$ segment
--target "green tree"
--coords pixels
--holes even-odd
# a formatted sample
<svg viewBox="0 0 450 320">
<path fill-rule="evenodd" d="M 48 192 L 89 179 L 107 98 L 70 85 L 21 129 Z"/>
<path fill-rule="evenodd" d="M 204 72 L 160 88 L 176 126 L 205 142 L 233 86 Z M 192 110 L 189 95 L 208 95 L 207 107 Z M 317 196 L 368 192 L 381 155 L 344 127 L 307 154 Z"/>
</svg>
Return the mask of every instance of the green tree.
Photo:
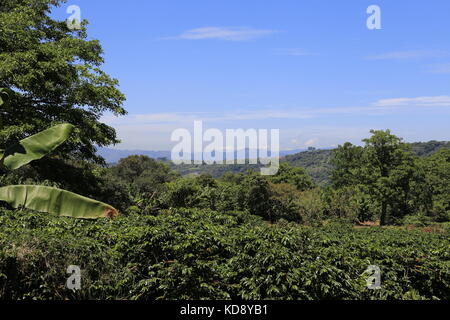
<svg viewBox="0 0 450 320">
<path fill-rule="evenodd" d="M 334 185 L 338 188 L 353 186 L 359 186 L 358 189 L 369 195 L 379 208 L 380 225 L 386 225 L 389 212 L 391 220 L 397 219 L 411 212 L 414 193 L 413 188 L 422 178 L 417 169 L 417 159 L 413 154 L 410 146 L 402 142 L 401 138 L 391 134 L 390 130 L 371 130 L 372 137 L 363 140 L 365 144 L 364 148 L 352 146 L 349 142 L 338 148 L 334 153 L 333 161 L 335 168 L 332 176 Z"/>
<path fill-rule="evenodd" d="M 194 179 L 190 178 L 182 178 L 175 181 L 169 182 L 165 184 L 166 188 L 164 192 L 161 196 L 161 202 L 164 207 L 171 208 L 188 208 L 197 207 L 200 201 L 199 197 L 201 192 L 200 186 L 196 183 Z"/>
<path fill-rule="evenodd" d="M 104 61 L 102 55 L 102 48 L 98 40 L 87 40 L 86 26 L 88 21 L 83 21 L 80 30 L 70 30 L 64 21 L 55 20 L 50 15 L 52 9 L 65 3 L 65 0 L 2 0 L 0 8 L 0 86 L 13 91 L 10 98 L 10 102 L 0 113 L 2 127 L 0 131 L 0 145 L 7 145 L 43 130 L 56 123 L 67 122 L 77 126 L 75 134 L 58 152 L 66 158 L 70 155 L 75 158 L 92 160 L 101 163 L 102 159 L 96 155 L 94 145 L 103 146 L 118 142 L 115 130 L 98 120 L 104 112 L 111 112 L 116 115 L 122 115 L 126 113 L 122 106 L 125 96 L 118 90 L 118 81 L 112 78 L 102 71 L 101 66 Z"/>
<path fill-rule="evenodd" d="M 197 183 L 203 188 L 208 188 L 206 187 L 215 188 L 217 187 L 217 183 L 215 179 L 209 174 L 201 174 L 195 178 L 196 183 Z"/>
<path fill-rule="evenodd" d="M 278 171 L 276 175 L 270 176 L 270 181 L 275 184 L 284 183 L 288 183 L 295 186 L 299 191 L 303 191 L 311 189 L 314 187 L 314 183 L 311 177 L 304 168 L 300 167 L 294 167 L 286 163 L 282 163 L 280 166 Z"/>
<path fill-rule="evenodd" d="M 111 168 L 112 174 L 124 181 L 134 186 L 138 192 L 142 192 L 149 193 L 161 190 L 161 187 L 167 182 L 172 181 L 179 176 L 176 172 L 172 171 L 166 163 L 159 161 L 157 161 L 145 155 L 133 155 L 128 157 L 121 159 L 117 165 Z"/>
<path fill-rule="evenodd" d="M 273 216 L 272 207 L 272 201 L 271 199 L 272 195 L 269 183 L 265 177 L 260 175 L 257 173 L 251 173 L 249 172 L 242 182 L 241 187 L 242 188 L 244 207 L 247 209 L 249 213 L 260 216 L 267 220 L 274 221 L 275 217 Z"/>
<path fill-rule="evenodd" d="M 450 221 L 450 149 L 441 149 L 436 153 L 422 161 L 422 167 L 425 172 L 426 183 L 424 184 L 425 188 L 422 188 L 422 194 L 428 195 L 431 199 L 432 205 L 427 207 L 429 216 L 430 214 L 434 220 L 441 221 Z"/>
<path fill-rule="evenodd" d="M 333 185 L 338 188 L 351 185 L 354 185 L 358 183 L 359 170 L 361 166 L 362 155 L 364 151 L 362 147 L 356 146 L 347 141 L 344 145 L 338 147 L 333 153 L 332 159 L 331 161 L 335 168 L 332 173 L 332 177 Z"/>
<path fill-rule="evenodd" d="M 346 186 L 338 188 L 328 188 L 324 190 L 324 201 L 328 207 L 326 209 L 328 217 L 349 222 L 362 222 L 371 220 L 373 211 L 370 206 L 372 202 L 369 195 L 361 191 L 361 185 L 355 185 L 353 186 Z"/>
<path fill-rule="evenodd" d="M 300 208 L 298 204 L 299 201 L 302 196 L 302 192 L 297 189 L 294 185 L 287 183 L 278 183 L 276 184 L 271 184 L 272 204 L 272 208 L 273 216 L 274 220 L 284 219 L 288 221 L 302 222 L 302 217 L 300 214 Z"/>
<path fill-rule="evenodd" d="M 377 199 L 380 204 L 381 209 L 380 214 L 380 225 L 385 225 L 388 211 L 388 206 L 390 206 L 393 216 L 407 215 L 408 211 L 408 200 L 411 190 L 411 184 L 413 180 L 415 168 L 414 158 L 410 146 L 402 142 L 402 139 L 394 135 L 388 130 L 371 130 L 372 135 L 369 139 L 364 139 L 365 145 L 365 166 L 363 176 L 365 181 L 369 186 L 369 190 Z"/>
</svg>

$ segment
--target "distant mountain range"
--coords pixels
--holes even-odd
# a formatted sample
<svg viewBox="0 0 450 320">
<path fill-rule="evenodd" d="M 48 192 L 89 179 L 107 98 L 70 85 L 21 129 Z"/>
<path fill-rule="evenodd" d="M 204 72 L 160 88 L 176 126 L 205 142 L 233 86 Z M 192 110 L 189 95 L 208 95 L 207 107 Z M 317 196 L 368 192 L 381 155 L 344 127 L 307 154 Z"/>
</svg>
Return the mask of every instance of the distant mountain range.
<svg viewBox="0 0 450 320">
<path fill-rule="evenodd" d="M 113 164 L 118 162 L 120 159 L 125 158 L 131 155 L 144 155 L 156 159 L 162 159 L 171 160 L 171 151 L 162 151 L 140 150 L 123 150 L 108 148 L 99 148 L 97 153 L 105 159 L 107 163 Z M 446 141 L 431 141 L 427 142 L 419 142 L 411 143 L 411 145 L 416 154 L 420 156 L 426 156 L 431 154 L 443 147 L 450 148 L 450 142 Z M 291 157 L 292 160 L 298 158 L 294 155 L 309 151 L 319 151 L 313 154 L 330 155 L 333 148 L 321 148 L 320 150 L 313 148 L 305 149 L 286 150 L 280 151 L 280 156 L 285 157 L 291 155 L 295 156 Z M 247 157 L 249 150 L 246 150 Z"/>
<path fill-rule="evenodd" d="M 105 159 L 107 163 L 112 164 L 117 163 L 120 159 L 125 158 L 131 155 L 144 155 L 156 159 L 164 159 L 171 160 L 171 151 L 161 151 L 139 150 L 123 150 L 108 148 L 99 148 L 97 153 Z M 308 150 L 306 149 L 296 149 L 294 150 L 286 150 L 280 151 L 280 156 L 283 157 L 287 155 L 294 154 Z M 246 150 L 246 154 L 248 155 L 249 150 Z"/>
<path fill-rule="evenodd" d="M 125 158 L 132 155 L 144 155 L 156 159 L 161 159 L 163 158 L 170 159 L 171 155 L 171 151 L 159 151 L 137 150 L 121 150 L 109 148 L 98 148 L 97 154 L 105 159 L 107 163 L 112 164 L 117 163 L 120 159 Z"/>
</svg>

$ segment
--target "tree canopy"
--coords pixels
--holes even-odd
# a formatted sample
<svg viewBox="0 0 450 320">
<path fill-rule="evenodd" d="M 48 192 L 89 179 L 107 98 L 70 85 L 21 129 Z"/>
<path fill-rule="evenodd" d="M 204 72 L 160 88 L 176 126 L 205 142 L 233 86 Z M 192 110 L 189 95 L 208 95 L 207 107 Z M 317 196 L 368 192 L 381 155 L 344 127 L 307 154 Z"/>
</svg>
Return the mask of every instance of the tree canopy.
<svg viewBox="0 0 450 320">
<path fill-rule="evenodd" d="M 60 149 L 60 153 L 77 158 L 103 162 L 95 153 L 95 145 L 102 146 L 113 144 L 119 141 L 113 128 L 98 121 L 104 112 L 111 112 L 116 115 L 123 115 L 127 112 L 122 107 L 125 97 L 118 88 L 118 81 L 105 73 L 100 67 L 104 63 L 102 48 L 98 40 L 87 40 L 87 21 L 82 21 L 80 30 L 70 30 L 65 21 L 58 21 L 51 17 L 50 13 L 53 8 L 64 4 L 65 0 L 2 0 L 0 8 L 0 87 L 11 91 L 9 104 L 3 107 L 0 114 L 2 127 L 0 131 L 0 145 L 10 144 L 43 130 L 56 123 L 67 122 L 75 125 L 78 129 L 68 143 Z"/>
</svg>

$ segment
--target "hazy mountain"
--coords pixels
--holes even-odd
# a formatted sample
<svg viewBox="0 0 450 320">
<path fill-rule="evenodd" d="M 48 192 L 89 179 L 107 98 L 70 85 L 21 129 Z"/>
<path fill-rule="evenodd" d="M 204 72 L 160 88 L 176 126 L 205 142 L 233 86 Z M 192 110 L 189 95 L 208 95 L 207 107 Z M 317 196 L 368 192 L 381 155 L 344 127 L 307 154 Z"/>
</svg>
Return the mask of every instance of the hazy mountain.
<svg viewBox="0 0 450 320">
<path fill-rule="evenodd" d="M 170 159 L 171 153 L 170 151 L 159 151 L 137 150 L 121 150 L 109 148 L 98 148 L 97 153 L 105 159 L 107 163 L 117 163 L 120 159 L 125 158 L 131 155 L 145 155 L 152 158 L 157 159 L 165 158 Z"/>
<path fill-rule="evenodd" d="M 97 153 L 105 159 L 107 163 L 117 163 L 120 159 L 125 158 L 131 155 L 145 155 L 152 158 L 157 159 L 165 158 L 170 161 L 171 157 L 171 151 L 162 151 L 140 150 L 123 150 L 108 148 L 99 148 Z M 285 156 L 290 154 L 294 154 L 307 150 L 305 149 L 296 149 L 294 150 L 286 150 L 280 151 L 280 156 Z M 246 157 L 248 157 L 249 150 L 246 150 Z M 235 157 L 237 157 L 237 153 L 235 151 Z"/>
</svg>

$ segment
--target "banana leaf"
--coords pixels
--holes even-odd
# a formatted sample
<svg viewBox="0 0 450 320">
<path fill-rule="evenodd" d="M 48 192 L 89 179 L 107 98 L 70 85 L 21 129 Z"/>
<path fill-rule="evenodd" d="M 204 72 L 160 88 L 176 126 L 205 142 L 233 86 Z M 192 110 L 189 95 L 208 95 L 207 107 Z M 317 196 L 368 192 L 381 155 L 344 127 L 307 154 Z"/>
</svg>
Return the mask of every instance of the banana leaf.
<svg viewBox="0 0 450 320">
<path fill-rule="evenodd" d="M 14 185 L 0 188 L 0 201 L 5 201 L 15 208 L 24 207 L 33 210 L 61 216 L 76 218 L 90 219 L 103 218 L 101 217 L 111 218 L 118 215 L 118 211 L 110 205 L 64 190 L 51 187 L 34 185 Z"/>
<path fill-rule="evenodd" d="M 2 157 L 3 166 L 11 170 L 15 170 L 31 162 L 31 161 L 40 159 L 51 152 L 68 139 L 75 126 L 66 123 L 54 126 L 37 134 L 31 136 L 22 140 L 18 143 L 6 149 Z"/>
</svg>

